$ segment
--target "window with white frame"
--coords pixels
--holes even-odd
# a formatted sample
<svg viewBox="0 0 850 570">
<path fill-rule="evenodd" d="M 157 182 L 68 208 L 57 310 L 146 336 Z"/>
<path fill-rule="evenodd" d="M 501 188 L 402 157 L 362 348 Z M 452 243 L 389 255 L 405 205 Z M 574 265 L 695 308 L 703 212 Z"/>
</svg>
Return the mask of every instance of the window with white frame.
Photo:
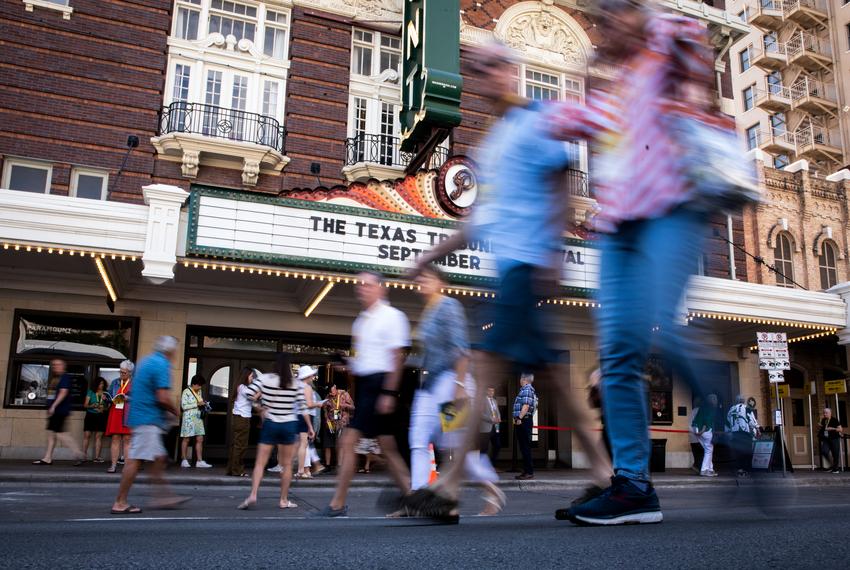
<svg viewBox="0 0 850 570">
<path fill-rule="evenodd" d="M 742 92 L 743 105 L 743 109 L 745 112 L 750 110 L 754 107 L 755 93 L 755 84 L 752 84 L 744 89 Z"/>
<path fill-rule="evenodd" d="M 198 34 L 201 11 L 201 0 L 178 0 L 176 3 L 176 16 L 173 35 L 178 38 L 192 41 L 198 39 Z"/>
<path fill-rule="evenodd" d="M 76 167 L 72 169 L 71 180 L 70 195 L 82 198 L 100 200 L 106 200 L 108 189 L 108 172 L 100 170 Z"/>
<path fill-rule="evenodd" d="M 836 285 L 838 281 L 837 277 L 836 252 L 835 246 L 830 241 L 824 241 L 822 248 L 822 252 L 819 257 L 819 268 L 820 272 L 821 288 L 825 290 L 830 288 Z"/>
<path fill-rule="evenodd" d="M 760 126 L 758 123 L 746 129 L 745 133 L 746 133 L 747 146 L 749 150 L 751 150 L 757 147 L 759 143 L 759 130 Z"/>
<path fill-rule="evenodd" d="M 5 158 L 2 181 L 2 187 L 6 189 L 37 193 L 49 193 L 52 175 L 52 164 L 39 161 L 11 158 Z"/>
<path fill-rule="evenodd" d="M 517 78 L 516 82 L 518 93 L 528 98 L 538 100 L 553 100 L 581 102 L 583 98 L 583 87 L 581 82 L 562 73 L 542 70 L 523 64 L 516 68 Z M 587 172 L 586 143 L 582 142 L 567 142 L 568 148 L 572 159 L 578 170 Z"/>
<path fill-rule="evenodd" d="M 794 279 L 793 256 L 792 243 L 788 235 L 781 233 L 776 237 L 776 244 L 774 250 L 774 263 L 776 271 L 776 283 L 778 286 L 794 288 Z"/>
<path fill-rule="evenodd" d="M 263 52 L 265 55 L 278 60 L 287 60 L 287 46 L 289 18 L 287 13 L 267 9 L 264 26 L 264 31 Z"/>
<path fill-rule="evenodd" d="M 392 70 L 396 72 L 396 77 L 390 81 L 397 84 L 400 72 L 401 52 L 401 42 L 400 38 L 378 32 L 355 29 L 352 36 L 352 44 L 351 73 L 356 76 L 367 77 L 375 76 L 387 70 Z"/>
<path fill-rule="evenodd" d="M 254 42 L 257 23 L 257 7 L 255 6 L 227 0 L 211 0 L 209 10 L 209 33 L 219 33 L 225 36 L 232 35 L 238 40 L 246 38 Z"/>
</svg>

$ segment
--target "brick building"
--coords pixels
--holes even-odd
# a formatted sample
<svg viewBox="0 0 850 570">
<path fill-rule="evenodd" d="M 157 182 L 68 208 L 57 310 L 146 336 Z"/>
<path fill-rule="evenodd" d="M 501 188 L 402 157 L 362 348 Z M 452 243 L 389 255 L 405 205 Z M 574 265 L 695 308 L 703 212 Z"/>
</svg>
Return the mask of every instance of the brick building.
<svg viewBox="0 0 850 570">
<path fill-rule="evenodd" d="M 583 99 L 597 31 L 580 0 L 460 2 L 460 30 L 463 121 L 437 148 L 423 170 L 405 174 L 410 156 L 399 149 L 401 0 L 21 0 L 0 5 L 2 35 L 0 177 L 0 384 L 4 395 L 0 418 L 0 457 L 36 457 L 41 447 L 46 364 L 54 354 L 67 358 L 76 380 L 75 399 L 95 376 L 115 377 L 120 360 L 144 355 L 155 335 L 174 334 L 186 348 L 175 368 L 175 388 L 196 372 L 206 374 L 214 410 L 208 420 L 209 458 L 221 458 L 229 440 L 227 398 L 241 366 L 268 368 L 275 350 L 295 352 L 301 363 L 325 365 L 334 351 L 347 349 L 354 314 L 353 275 L 361 268 L 374 267 L 396 277 L 403 271 L 403 248 L 381 250 L 369 233 L 338 239 L 341 226 L 414 230 L 427 241 L 453 229 L 475 192 L 468 158 L 492 117 L 469 70 L 469 47 L 496 37 L 512 45 L 523 58 L 516 70 L 517 93 L 540 99 Z M 845 326 L 845 304 L 836 295 L 759 286 L 759 270 L 724 239 L 746 249 L 744 218 L 721 216 L 685 305 L 691 320 L 714 323 L 719 340 L 715 365 L 724 397 L 760 386 L 753 358 L 739 350 L 749 340 L 727 315 L 833 330 Z M 577 397 L 583 397 L 583 375 L 596 359 L 592 318 L 596 255 L 592 243 L 567 235 L 563 296 L 552 301 L 563 332 L 557 342 L 570 359 Z M 717 67 L 725 108 L 732 108 L 726 44 L 747 31 L 745 25 L 719 8 L 681 0 L 667 5 L 705 21 L 718 48 Z M 485 252 L 469 250 L 454 268 L 452 290 L 467 306 L 473 335 L 487 325 L 482 300 L 488 296 Z M 652 388 L 664 405 L 655 423 L 684 429 L 691 395 L 671 377 Z M 572 216 L 580 221 L 593 203 L 588 187 L 588 149 L 574 143 L 575 168 L 566 175 L 564 188 L 573 198 Z M 568 438 L 543 430 L 536 437 L 536 459 L 582 465 Z M 407 283 L 391 279 L 391 300 L 415 322 L 423 305 Z M 567 426 L 548 387 L 543 387 L 538 425 Z M 668 465 L 688 465 L 684 434 L 670 435 Z M 497 386 L 502 405 L 509 404 L 517 386 Z M 460 191 L 460 203 L 446 201 L 448 186 Z M 818 309 L 809 323 L 796 322 L 811 307 Z M 321 382 L 334 381 L 331 367 L 325 367 Z M 476 257 L 484 268 L 477 274 L 471 258 Z M 589 72 L 604 79 L 605 69 Z"/>
</svg>

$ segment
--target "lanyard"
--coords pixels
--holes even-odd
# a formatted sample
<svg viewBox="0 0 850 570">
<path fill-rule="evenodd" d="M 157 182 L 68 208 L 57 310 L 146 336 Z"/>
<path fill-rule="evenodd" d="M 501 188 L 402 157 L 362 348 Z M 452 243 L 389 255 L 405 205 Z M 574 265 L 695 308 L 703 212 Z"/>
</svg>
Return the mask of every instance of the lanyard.
<svg viewBox="0 0 850 570">
<path fill-rule="evenodd" d="M 122 379 L 121 384 L 118 393 L 118 394 L 123 395 L 125 394 L 125 391 L 130 381 L 130 380 L 123 381 Z"/>
<path fill-rule="evenodd" d="M 198 393 L 197 392 L 196 393 L 194 389 L 190 388 L 191 391 L 193 395 L 198 403 L 202 400 Z"/>
<path fill-rule="evenodd" d="M 340 403 L 341 393 L 338 392 L 338 394 L 336 398 L 336 402 L 334 407 L 336 411 L 339 411 L 340 409 Z"/>
</svg>

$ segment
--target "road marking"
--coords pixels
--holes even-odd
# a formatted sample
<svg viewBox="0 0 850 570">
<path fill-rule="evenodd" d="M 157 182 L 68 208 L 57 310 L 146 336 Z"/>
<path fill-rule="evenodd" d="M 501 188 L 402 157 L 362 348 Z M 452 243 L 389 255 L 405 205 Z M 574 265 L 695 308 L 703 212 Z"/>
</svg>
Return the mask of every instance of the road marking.
<svg viewBox="0 0 850 570">
<path fill-rule="evenodd" d="M 65 522 L 100 522 L 111 521 L 115 522 L 122 521 L 167 521 L 190 520 L 214 520 L 214 517 L 130 517 L 120 515 L 116 515 L 111 517 L 93 518 L 69 519 Z"/>
</svg>

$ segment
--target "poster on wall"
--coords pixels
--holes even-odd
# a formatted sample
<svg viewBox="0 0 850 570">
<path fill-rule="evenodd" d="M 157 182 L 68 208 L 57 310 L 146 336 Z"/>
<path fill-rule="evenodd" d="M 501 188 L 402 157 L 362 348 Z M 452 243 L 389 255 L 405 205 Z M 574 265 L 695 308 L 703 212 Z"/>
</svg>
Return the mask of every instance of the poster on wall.
<svg viewBox="0 0 850 570">
<path fill-rule="evenodd" d="M 669 367 L 664 364 L 660 357 L 652 356 L 647 363 L 645 373 L 649 388 L 649 396 L 651 423 L 657 425 L 672 425 L 673 421 L 672 381 L 672 372 Z"/>
</svg>

